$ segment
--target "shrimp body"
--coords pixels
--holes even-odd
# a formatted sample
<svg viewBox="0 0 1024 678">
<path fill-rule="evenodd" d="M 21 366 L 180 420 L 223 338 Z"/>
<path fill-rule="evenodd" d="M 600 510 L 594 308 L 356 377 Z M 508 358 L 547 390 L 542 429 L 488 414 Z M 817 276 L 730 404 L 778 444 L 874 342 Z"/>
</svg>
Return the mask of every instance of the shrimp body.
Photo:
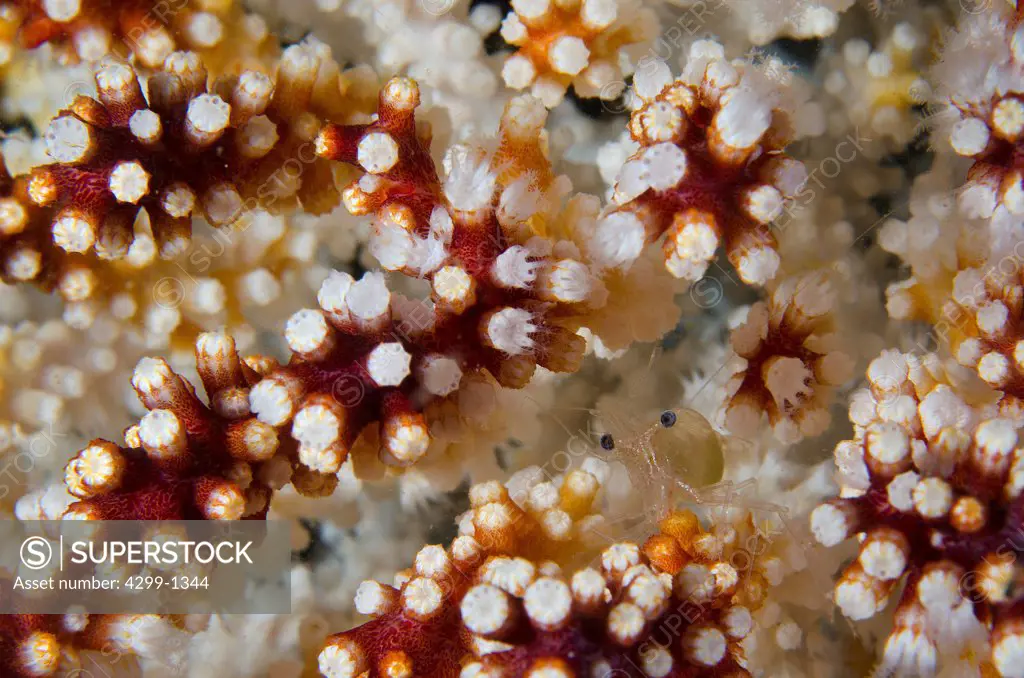
<svg viewBox="0 0 1024 678">
<path fill-rule="evenodd" d="M 701 503 L 702 489 L 711 487 L 722 479 L 724 468 L 724 454 L 726 442 L 703 416 L 687 408 L 664 411 L 657 422 L 626 439 L 613 443 L 617 456 L 626 468 L 638 492 L 642 492 L 648 502 L 648 507 L 658 515 L 667 513 L 683 498 Z"/>
</svg>

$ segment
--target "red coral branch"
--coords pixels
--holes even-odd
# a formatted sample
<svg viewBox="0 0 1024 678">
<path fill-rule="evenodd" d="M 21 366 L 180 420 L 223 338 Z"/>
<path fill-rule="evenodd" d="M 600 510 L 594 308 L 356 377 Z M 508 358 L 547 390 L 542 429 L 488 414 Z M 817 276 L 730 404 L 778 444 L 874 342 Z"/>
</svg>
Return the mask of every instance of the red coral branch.
<svg viewBox="0 0 1024 678">
<path fill-rule="evenodd" d="M 279 211 L 301 203 L 306 210 L 317 214 L 333 208 L 340 199 L 329 162 L 316 157 L 311 139 L 325 117 L 341 118 L 348 101 L 339 102 L 338 89 L 343 81 L 335 64 L 313 44 L 291 46 L 282 58 L 276 80 L 255 71 L 220 78 L 207 88 L 208 70 L 195 53 L 177 52 L 168 57 L 161 70 L 148 79 L 145 97 L 136 72 L 117 62 L 97 71 L 98 99 L 81 96 L 51 122 L 45 136 L 48 153 L 57 162 L 35 168 L 30 175 L 13 179 L 5 172 L 0 183 L 0 279 L 9 282 L 33 282 L 48 290 L 56 288 L 67 301 L 82 302 L 105 288 L 117 289 L 128 284 L 109 262 L 131 258 L 136 268 L 155 256 L 171 260 L 189 247 L 193 217 L 200 216 L 219 228 L 240 227 L 240 219 L 256 208 Z M 137 232 L 136 215 L 143 210 L 148 214 L 154 244 Z"/>
<path fill-rule="evenodd" d="M 125 667 L 132 661 L 125 657 L 139 648 L 135 645 L 153 644 L 153 635 L 166 635 L 174 632 L 181 622 L 180 618 L 154 615 L 20 614 L 0 615 L 0 676 L 7 678 L 38 678 L 56 675 L 75 675 L 96 670 L 111 670 L 112 666 Z"/>
<path fill-rule="evenodd" d="M 760 75 L 752 64 L 738 67 L 714 54 L 700 55 L 706 65 L 699 82 L 691 85 L 681 78 L 671 82 L 667 66 L 638 76 L 638 105 L 629 122 L 630 135 L 641 147 L 620 170 L 613 199 L 617 206 L 605 216 L 596 237 L 608 265 L 620 266 L 635 259 L 642 244 L 665 236 L 663 247 L 667 269 L 676 276 L 690 280 L 701 278 L 721 244 L 744 282 L 761 285 L 774 277 L 779 263 L 777 244 L 769 226 L 782 212 L 785 199 L 793 197 L 807 177 L 803 165 L 782 152 L 793 136 L 789 114 L 766 97 Z"/>
<path fill-rule="evenodd" d="M 231 338 L 220 334 L 202 334 L 196 344 L 197 367 L 211 404 L 201 403 L 192 386 L 161 359 L 143 359 L 135 370 L 133 386 L 149 412 L 125 433 L 127 447 L 96 439 L 81 451 L 65 466 L 65 483 L 70 493 L 80 499 L 68 507 L 64 517 L 106 520 L 264 519 L 272 491 L 288 480 L 295 450 L 294 441 L 279 438 L 275 429 L 256 420 L 249 412 L 248 392 L 260 375 L 239 359 Z"/>
<path fill-rule="evenodd" d="M 912 381 L 929 384 L 927 395 L 911 396 L 907 359 L 891 352 L 873 362 L 868 372 L 875 390 L 891 393 L 877 410 L 889 419 L 872 421 L 857 439 L 839 444 L 835 457 L 849 487 L 845 496 L 821 505 L 811 514 L 811 525 L 818 541 L 830 547 L 856 534 L 861 537 L 858 559 L 846 568 L 835 587 L 835 601 L 846 616 L 856 620 L 870 618 L 883 610 L 891 593 L 903 582 L 905 589 L 895 612 L 895 628 L 888 640 L 883 662 L 896 667 L 905 657 L 924 663 L 935 662 L 942 631 L 922 622 L 923 617 L 959 625 L 976 621 L 987 627 L 992 645 L 991 661 L 1002 675 L 1013 675 L 1007 669 L 1024 637 L 1019 586 L 1020 530 L 1024 516 L 1024 455 L 1015 423 L 974 411 L 947 387 L 910 365 Z"/>
<path fill-rule="evenodd" d="M 751 675 L 743 668 L 742 639 L 753 629 L 751 614 L 765 599 L 765 583 L 757 573 L 737 573 L 710 543 L 716 539 L 704 532 L 692 512 L 672 512 L 643 547 L 619 542 L 603 550 L 597 565 L 563 573 L 564 553 L 553 562 L 531 552 L 546 540 L 527 536 L 539 527 L 535 516 L 526 514 L 493 484 L 474 487 L 471 523 L 447 550 L 428 545 L 418 553 L 414 571 L 399 574 L 393 587 L 365 581 L 357 592 L 356 607 L 376 619 L 330 638 L 319 659 L 321 673 L 332 678 L 432 675 L 440 678 L 479 677 L 624 675 L 629 676 L 743 677 Z M 571 496 L 579 476 L 562 484 L 561 504 L 579 503 Z"/>
<path fill-rule="evenodd" d="M 333 273 L 319 292 L 320 309 L 300 311 L 289 320 L 285 332 L 294 357 L 252 390 L 252 407 L 260 420 L 277 427 L 292 423 L 291 435 L 300 442 L 300 460 L 323 473 L 336 471 L 366 425 L 379 424 L 380 458 L 388 465 L 406 466 L 425 454 L 430 440 L 422 408 L 436 398 L 452 395 L 465 373 L 486 371 L 505 387 L 524 387 L 538 364 L 557 372 L 575 372 L 583 356 L 584 340 L 575 333 L 575 319 L 599 285 L 584 264 L 570 256 L 553 257 L 550 245 L 539 239 L 521 243 L 521 229 L 503 227 L 498 217 L 498 192 L 472 209 L 458 209 L 445 194 L 429 154 L 429 131 L 417 125 L 413 114 L 420 97 L 414 81 L 396 77 L 382 89 L 377 119 L 368 125 L 326 125 L 317 138 L 317 154 L 362 168 L 367 173 L 344 191 L 345 203 L 354 214 L 375 214 L 373 249 L 386 268 L 425 278 L 432 285 L 432 303 L 412 301 L 389 292 L 380 274 L 368 274 L 358 281 L 344 273 Z M 330 401 L 341 385 L 353 385 L 358 396 L 350 401 Z"/>
</svg>

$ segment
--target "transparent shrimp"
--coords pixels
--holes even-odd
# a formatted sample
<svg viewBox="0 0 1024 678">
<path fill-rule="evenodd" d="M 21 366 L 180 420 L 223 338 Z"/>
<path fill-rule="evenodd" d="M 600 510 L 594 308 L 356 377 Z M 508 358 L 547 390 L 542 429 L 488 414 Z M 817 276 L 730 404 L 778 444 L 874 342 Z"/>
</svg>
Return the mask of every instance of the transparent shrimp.
<svg viewBox="0 0 1024 678">
<path fill-rule="evenodd" d="M 554 410 L 586 412 L 604 424 L 605 430 L 615 430 L 618 435 L 590 430 L 589 434 L 578 433 L 598 443 L 603 452 L 597 455 L 621 463 L 628 475 L 636 493 L 643 498 L 643 516 L 635 515 L 620 521 L 626 523 L 657 521 L 675 509 L 688 505 L 707 509 L 722 508 L 738 508 L 775 515 L 776 521 L 784 525 L 789 512 L 784 506 L 752 499 L 757 481 L 753 478 L 738 482 L 723 479 L 726 457 L 735 454 L 746 456 L 737 448 L 753 444 L 741 438 L 719 434 L 699 412 L 684 408 L 666 410 L 648 423 L 620 412 L 571 407 L 549 409 L 549 413 L 572 438 L 579 438 L 555 414 Z"/>
<path fill-rule="evenodd" d="M 618 459 L 623 463 L 638 491 L 648 498 L 650 508 L 662 513 L 684 498 L 703 504 L 704 490 L 719 482 L 723 476 L 725 442 L 705 418 L 693 410 L 675 409 L 662 412 L 657 421 L 646 428 L 621 441 L 613 441 L 608 435 L 602 436 L 601 446 L 607 450 L 614 450 Z"/>
<path fill-rule="evenodd" d="M 657 519 L 683 504 L 693 504 L 706 507 L 722 507 L 741 506 L 747 510 L 775 513 L 783 522 L 788 511 L 783 506 L 754 500 L 749 495 L 757 480 L 753 478 L 737 483 L 723 478 L 726 457 L 731 448 L 751 444 L 744 440 L 719 434 L 703 416 L 692 410 L 680 408 L 662 412 L 656 422 L 624 439 L 614 441 L 608 433 L 601 437 L 601 447 L 612 452 L 625 467 L 638 492 L 645 497 L 645 512 Z"/>
</svg>

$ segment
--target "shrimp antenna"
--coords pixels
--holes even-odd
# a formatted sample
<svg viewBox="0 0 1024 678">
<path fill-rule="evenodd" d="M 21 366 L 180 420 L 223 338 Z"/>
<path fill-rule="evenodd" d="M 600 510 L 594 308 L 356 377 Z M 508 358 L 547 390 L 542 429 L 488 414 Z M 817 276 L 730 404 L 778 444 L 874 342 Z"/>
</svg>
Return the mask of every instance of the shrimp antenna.
<svg viewBox="0 0 1024 678">
<path fill-rule="evenodd" d="M 554 414 L 554 410 L 558 409 L 569 410 L 577 409 L 582 411 L 586 408 L 575 408 L 552 406 L 554 407 L 544 407 L 535 399 L 531 395 L 524 393 L 523 396 L 530 401 L 542 409 L 546 409 L 550 415 L 556 422 L 569 436 L 574 436 L 573 432 L 558 416 Z"/>
<path fill-rule="evenodd" d="M 558 415 L 551 411 L 551 416 L 562 429 L 570 436 L 574 435 L 573 431 L 562 421 Z"/>
<path fill-rule="evenodd" d="M 651 354 L 648 360 L 645 375 L 645 377 L 649 376 L 653 370 L 655 360 L 664 352 L 662 347 L 659 345 L 655 345 L 652 349 Z M 638 387 L 646 380 L 640 379 L 631 383 L 627 389 L 627 396 L 633 396 L 637 393 Z"/>
<path fill-rule="evenodd" d="M 586 412 L 592 415 L 597 415 L 598 413 L 596 409 L 583 407 L 565 406 L 559 406 L 555 405 L 548 409 L 556 410 L 555 409 L 567 411 L 575 411 Z"/>
<path fill-rule="evenodd" d="M 698 390 L 694 393 L 684 402 L 682 406 L 686 407 L 700 394 L 729 363 L 728 357 L 711 375 L 706 377 L 703 383 Z"/>
</svg>

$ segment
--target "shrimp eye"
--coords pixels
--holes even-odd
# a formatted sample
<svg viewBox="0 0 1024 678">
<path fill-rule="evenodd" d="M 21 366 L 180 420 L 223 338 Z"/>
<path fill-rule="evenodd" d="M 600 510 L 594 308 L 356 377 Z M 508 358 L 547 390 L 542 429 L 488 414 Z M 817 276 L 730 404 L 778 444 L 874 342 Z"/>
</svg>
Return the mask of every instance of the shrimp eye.
<svg viewBox="0 0 1024 678">
<path fill-rule="evenodd" d="M 673 411 L 667 410 L 660 415 L 660 424 L 665 428 L 670 428 L 675 425 L 677 419 L 677 415 Z"/>
<path fill-rule="evenodd" d="M 599 441 L 601 447 L 605 450 L 610 451 L 614 449 L 614 442 L 613 438 L 611 434 L 606 433 L 601 436 Z"/>
</svg>

